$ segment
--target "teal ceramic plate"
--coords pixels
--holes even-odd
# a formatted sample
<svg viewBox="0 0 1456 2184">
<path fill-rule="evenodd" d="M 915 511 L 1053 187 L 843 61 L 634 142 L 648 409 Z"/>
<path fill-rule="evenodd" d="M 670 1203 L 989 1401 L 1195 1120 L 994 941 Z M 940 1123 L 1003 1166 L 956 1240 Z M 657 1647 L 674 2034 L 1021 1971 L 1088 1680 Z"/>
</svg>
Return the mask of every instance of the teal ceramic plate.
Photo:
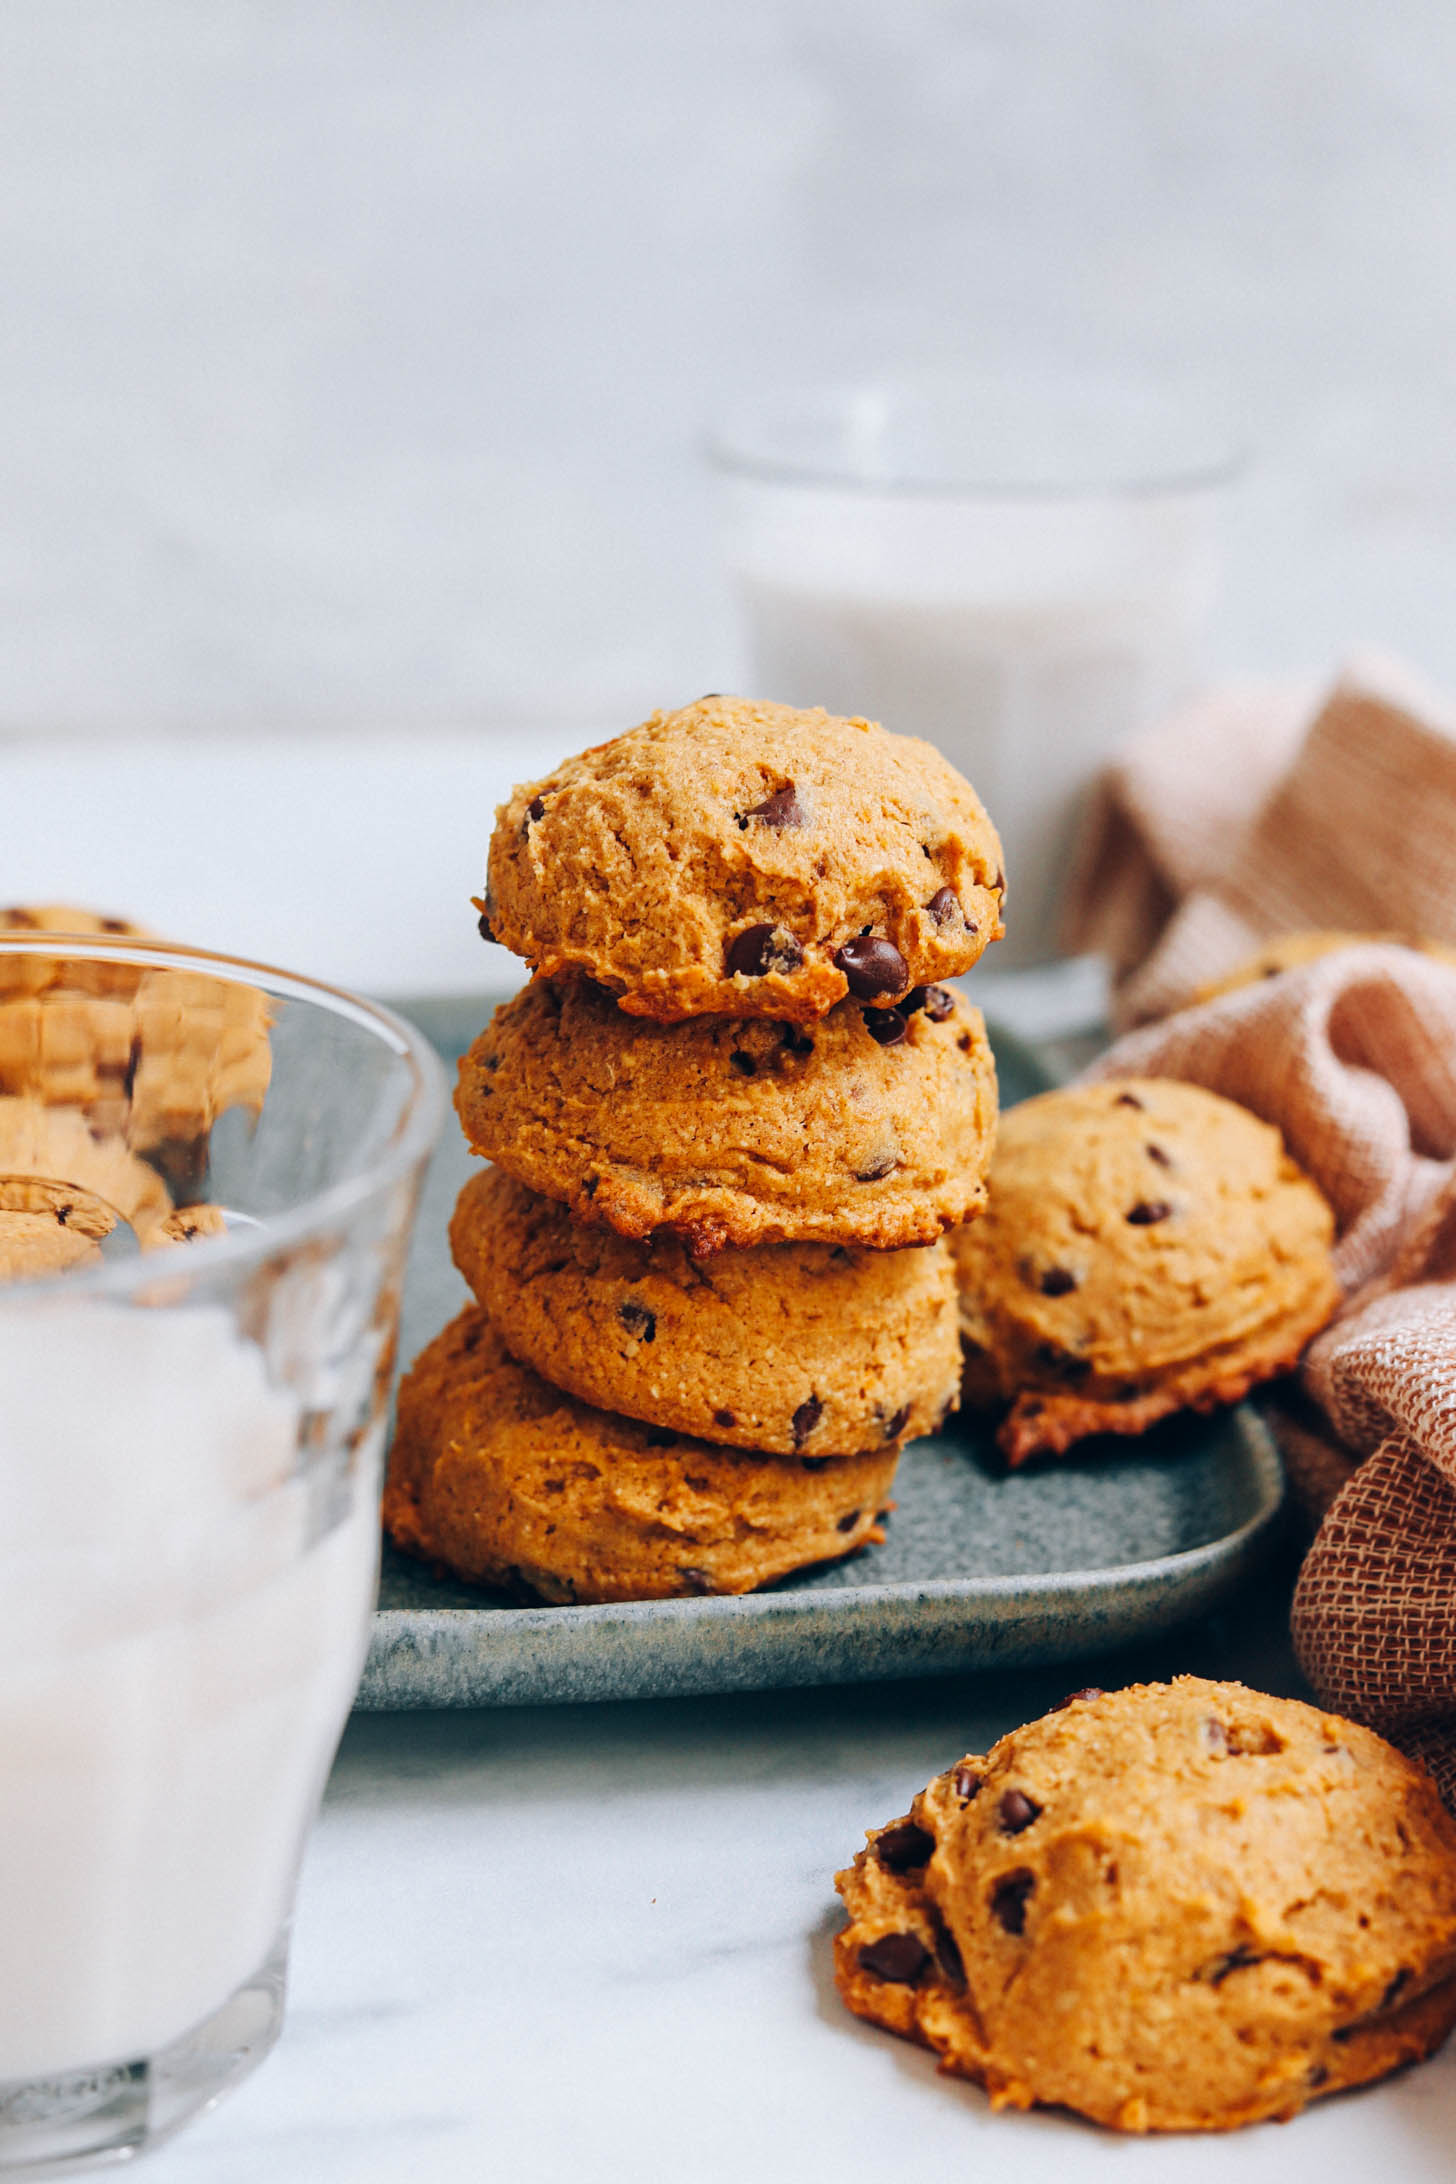
<svg viewBox="0 0 1456 2184">
<path fill-rule="evenodd" d="M 1212 1419 L 1177 1418 L 1135 1443 L 1097 1442 L 1073 1459 L 1008 1475 L 985 1434 L 961 1422 L 905 1451 L 886 1543 L 847 1563 L 797 1576 L 756 1595 L 605 1606 L 521 1608 L 444 1579 L 386 1548 L 373 1635 L 357 1704 L 371 1709 L 605 1700 L 859 1680 L 1069 1659 L 1154 1633 L 1205 1608 L 1253 1564 L 1280 1508 L 1283 1474 L 1271 1439 L 1256 1412 L 1246 1406 Z M 467 1298 L 444 1239 L 453 1199 L 475 1163 L 452 1129 L 429 1171 L 406 1287 L 401 1354 L 411 1359 Z M 451 1059 L 463 1050 L 490 1014 L 491 998 L 400 1003 Z M 1044 1087 L 1049 1076 L 1033 1052 L 991 1027 L 1004 1105 Z"/>
</svg>

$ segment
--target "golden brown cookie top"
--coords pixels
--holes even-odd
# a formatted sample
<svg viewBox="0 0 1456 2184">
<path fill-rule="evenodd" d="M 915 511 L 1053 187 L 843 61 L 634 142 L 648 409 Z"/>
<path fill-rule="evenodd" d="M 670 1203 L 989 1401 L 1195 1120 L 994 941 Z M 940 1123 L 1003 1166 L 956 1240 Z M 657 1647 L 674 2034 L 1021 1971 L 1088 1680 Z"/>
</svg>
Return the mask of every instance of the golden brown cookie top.
<svg viewBox="0 0 1456 2184">
<path fill-rule="evenodd" d="M 933 747 L 863 720 L 714 695 L 651 719 L 517 790 L 500 810 L 490 847 L 486 913 L 492 935 L 546 976 L 579 970 L 614 991 L 624 1011 L 667 1021 L 704 1014 L 812 1020 L 849 995 L 884 1004 L 921 984 L 963 974 L 1000 933 L 1004 887 L 999 840 L 974 791 Z"/>
<path fill-rule="evenodd" d="M 840 1977 L 852 2006 L 890 2021 L 875 1991 L 900 1987 L 901 2028 L 941 2048 L 950 2066 L 985 2081 L 1000 2104 L 1059 2103 L 1126 2130 L 1218 2128 L 1295 2110 L 1316 2093 L 1423 2053 L 1451 2020 L 1456 1957 L 1456 1827 L 1428 1775 L 1373 1733 L 1309 1705 L 1191 1676 L 1114 1692 L 1087 1691 L 938 1776 L 902 1821 L 878 1833 L 841 1885 L 855 1918 L 840 1955 Z M 927 1922 L 951 1940 L 938 1959 L 919 1931 Z"/>
<path fill-rule="evenodd" d="M 601 987 L 573 979 L 533 982 L 501 1008 L 461 1062 L 455 1105 L 472 1146 L 532 1188 L 569 1206 L 575 1219 L 640 1238 L 667 1227 L 686 1237 L 699 1257 L 729 1245 L 822 1241 L 885 1248 L 929 1242 L 980 1206 L 996 1111 L 994 1069 L 979 1013 L 948 989 L 928 988 L 913 1009 L 866 1011 L 848 1001 L 812 1025 L 706 1016 L 669 1026 L 624 1014 Z"/>
<path fill-rule="evenodd" d="M 1226 1362 L 1235 1348 L 1289 1322 L 1295 1338 L 1286 1365 L 1338 1301 L 1330 1255 L 1334 1219 L 1327 1203 L 1286 1152 L 1279 1132 L 1235 1103 L 1197 1086 L 1165 1079 L 1126 1079 L 1058 1089 L 1013 1107 L 1002 1119 L 990 1174 L 986 1213 L 955 1237 L 970 1391 L 986 1399 L 1034 1390 L 1052 1397 L 1132 1402 L 1192 1359 Z"/>
</svg>

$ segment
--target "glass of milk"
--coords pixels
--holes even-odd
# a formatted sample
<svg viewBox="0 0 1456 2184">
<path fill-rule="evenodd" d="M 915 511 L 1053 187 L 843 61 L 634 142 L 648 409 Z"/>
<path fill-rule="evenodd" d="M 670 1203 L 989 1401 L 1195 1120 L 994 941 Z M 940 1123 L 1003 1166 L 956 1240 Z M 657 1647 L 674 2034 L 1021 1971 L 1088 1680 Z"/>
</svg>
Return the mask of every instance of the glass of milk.
<svg viewBox="0 0 1456 2184">
<path fill-rule="evenodd" d="M 135 2155 L 206 2107 L 268 2052 L 281 2024 L 290 1914 L 300 1856 L 362 1665 L 377 1573 L 379 1480 L 405 1252 L 421 1171 L 443 1115 L 443 1072 L 423 1038 L 384 1011 L 302 980 L 186 951 L 36 933 L 0 942 L 0 1796 L 0 2174 Z"/>
<path fill-rule="evenodd" d="M 972 781 L 1000 831 L 1007 858 L 1007 930 L 997 966 L 1043 963 L 1057 952 L 1057 905 L 1088 785 L 1120 742 L 1173 707 L 1198 682 L 1216 575 L 1218 501 L 1237 466 L 1234 447 L 1206 397 L 1131 383 L 929 376 L 893 383 L 788 391 L 741 405 L 710 437 L 709 452 L 722 481 L 727 562 L 746 622 L 753 696 L 865 716 L 934 743 Z"/>
</svg>

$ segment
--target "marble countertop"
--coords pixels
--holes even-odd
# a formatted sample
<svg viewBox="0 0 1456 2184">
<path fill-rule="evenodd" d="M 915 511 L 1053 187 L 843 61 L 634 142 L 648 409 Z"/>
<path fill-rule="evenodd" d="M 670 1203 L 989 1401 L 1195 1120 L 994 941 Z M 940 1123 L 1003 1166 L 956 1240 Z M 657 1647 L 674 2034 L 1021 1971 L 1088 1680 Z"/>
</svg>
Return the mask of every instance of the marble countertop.
<svg viewBox="0 0 1456 2184">
<path fill-rule="evenodd" d="M 152 2184 L 389 2184 L 426 2176 L 432 2184 L 630 2184 L 821 2178 L 851 2184 L 910 2174 L 1161 2184 L 1366 2180 L 1385 2169 L 1411 2184 L 1449 2178 L 1456 2133 L 1456 2048 L 1399 2080 L 1230 2138 L 1126 2141 L 1056 2114 L 993 2115 L 979 2089 L 937 2077 L 930 2057 L 847 2016 L 831 1986 L 832 1872 L 936 1770 L 1064 1696 L 1069 1672 L 1057 1671 L 617 1706 L 355 1717 L 344 1739 L 302 1878 L 289 2013 L 278 2050 L 241 2090 L 147 2165 Z M 1282 1628 L 1289 1573 L 1280 1567 L 1216 1617 L 1136 1654 L 1076 1671 L 1105 1684 L 1193 1669 L 1298 1691 Z"/>
</svg>

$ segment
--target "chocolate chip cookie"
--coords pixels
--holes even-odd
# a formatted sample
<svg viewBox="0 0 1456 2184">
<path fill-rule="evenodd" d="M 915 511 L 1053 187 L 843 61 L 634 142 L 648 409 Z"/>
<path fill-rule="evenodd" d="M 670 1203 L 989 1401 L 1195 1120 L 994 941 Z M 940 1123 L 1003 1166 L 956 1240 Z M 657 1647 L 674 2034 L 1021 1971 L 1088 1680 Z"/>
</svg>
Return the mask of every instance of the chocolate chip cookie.
<svg viewBox="0 0 1456 2184">
<path fill-rule="evenodd" d="M 583 1401 L 711 1442 L 782 1454 L 848 1454 L 876 1450 L 932 1430 L 958 1399 L 960 1360 L 954 1267 L 946 1243 L 891 1253 L 824 1244 L 762 1246 L 700 1260 L 671 1232 L 646 1244 L 573 1222 L 565 1209 L 492 1167 L 473 1178 L 460 1196 L 449 1231 L 455 1262 L 514 1356 Z"/>
<path fill-rule="evenodd" d="M 135 1155 L 116 1137 L 97 1138 L 75 1109 L 48 1107 L 36 1100 L 0 1097 L 0 1208 L 18 1216 L 40 1216 L 95 1241 L 107 1235 L 120 1220 L 144 1241 L 170 1217 L 173 1201 L 151 1164 Z M 48 1253 L 60 1263 L 85 1260 L 87 1252 L 69 1253 L 62 1246 L 47 1244 Z M 16 1239 L 36 1233 L 22 1228 Z"/>
<path fill-rule="evenodd" d="M 998 1438 L 1012 1464 L 1098 1433 L 1133 1434 L 1182 1407 L 1204 1410 L 1237 1400 L 1260 1381 L 1291 1367 L 1339 1301 L 1331 1260 L 1333 1218 L 1327 1202 L 1286 1153 L 1278 1131 L 1228 1100 L 1196 1086 L 1167 1080 L 1129 1079 L 1061 1089 L 1013 1107 L 1001 1120 L 984 1215 L 953 1238 L 960 1285 L 966 1401 L 976 1406 L 1011 1405 Z"/>
<path fill-rule="evenodd" d="M 836 1981 L 850 2010 L 937 2051 L 943 2068 L 984 2084 L 995 2107 L 1064 2106 L 1122 2131 L 1216 2130 L 1295 2113 L 1310 2100 L 1370 2081 L 1433 2052 L 1456 2021 L 1456 1826 L 1427 1774 L 1369 1731 L 1298 1702 L 1261 1696 L 1241 1685 L 1187 1678 L 1110 1693 L 1089 1691 L 941 1774 L 836 1880 L 850 1919 L 835 1943 Z"/>
<path fill-rule="evenodd" d="M 1200 1003 L 1295 969 L 1349 947 L 1376 944 L 1402 946 L 1447 963 L 1456 964 L 1456 950 L 1433 941 L 1395 932 L 1366 933 L 1332 930 L 1311 930 L 1284 934 L 1272 939 L 1234 969 L 1200 987 L 1192 999 Z"/>
<path fill-rule="evenodd" d="M 541 976 L 580 971 L 611 990 L 627 1012 L 666 1021 L 707 1013 L 810 1021 L 848 996 L 885 1007 L 918 986 L 964 973 L 1000 933 L 1004 887 L 998 838 L 973 790 L 930 744 L 888 733 L 873 722 L 714 695 L 650 720 L 521 787 L 500 810 L 490 848 L 484 915 L 489 935 L 525 958 Z"/>
<path fill-rule="evenodd" d="M 483 1310 L 465 1310 L 421 1355 L 402 1384 L 384 1499 L 384 1527 L 399 1546 L 466 1579 L 562 1604 L 747 1592 L 801 1567 L 838 1558 L 882 1537 L 879 1521 L 890 1492 L 898 1451 L 893 1443 L 866 1455 L 822 1457 L 746 1456 L 578 1404 L 511 1359 Z"/>
<path fill-rule="evenodd" d="M 701 1257 L 728 1245 L 818 1241 L 885 1248 L 930 1242 L 981 1206 L 996 1114 L 994 1067 L 979 1013 L 946 988 L 924 988 L 898 1009 L 868 1010 L 847 1001 L 812 1026 L 703 1016 L 671 1027 L 624 1014 L 605 990 L 583 980 L 537 981 L 504 1005 L 461 1062 L 455 1105 L 471 1146 L 534 1189 L 569 1206 L 576 1220 L 640 1238 L 671 1228 Z"/>
<path fill-rule="evenodd" d="M 66 937 L 153 938 L 132 922 L 57 904 L 0 911 L 0 931 L 57 933 L 55 955 L 0 956 L 0 1093 L 80 1109 L 95 1133 L 122 1135 L 135 1150 L 160 1153 L 175 1147 L 183 1170 L 200 1166 L 199 1142 L 220 1114 L 237 1105 L 258 1112 L 272 1075 L 268 1002 L 259 989 L 196 969 L 167 969 L 67 955 Z"/>
</svg>

